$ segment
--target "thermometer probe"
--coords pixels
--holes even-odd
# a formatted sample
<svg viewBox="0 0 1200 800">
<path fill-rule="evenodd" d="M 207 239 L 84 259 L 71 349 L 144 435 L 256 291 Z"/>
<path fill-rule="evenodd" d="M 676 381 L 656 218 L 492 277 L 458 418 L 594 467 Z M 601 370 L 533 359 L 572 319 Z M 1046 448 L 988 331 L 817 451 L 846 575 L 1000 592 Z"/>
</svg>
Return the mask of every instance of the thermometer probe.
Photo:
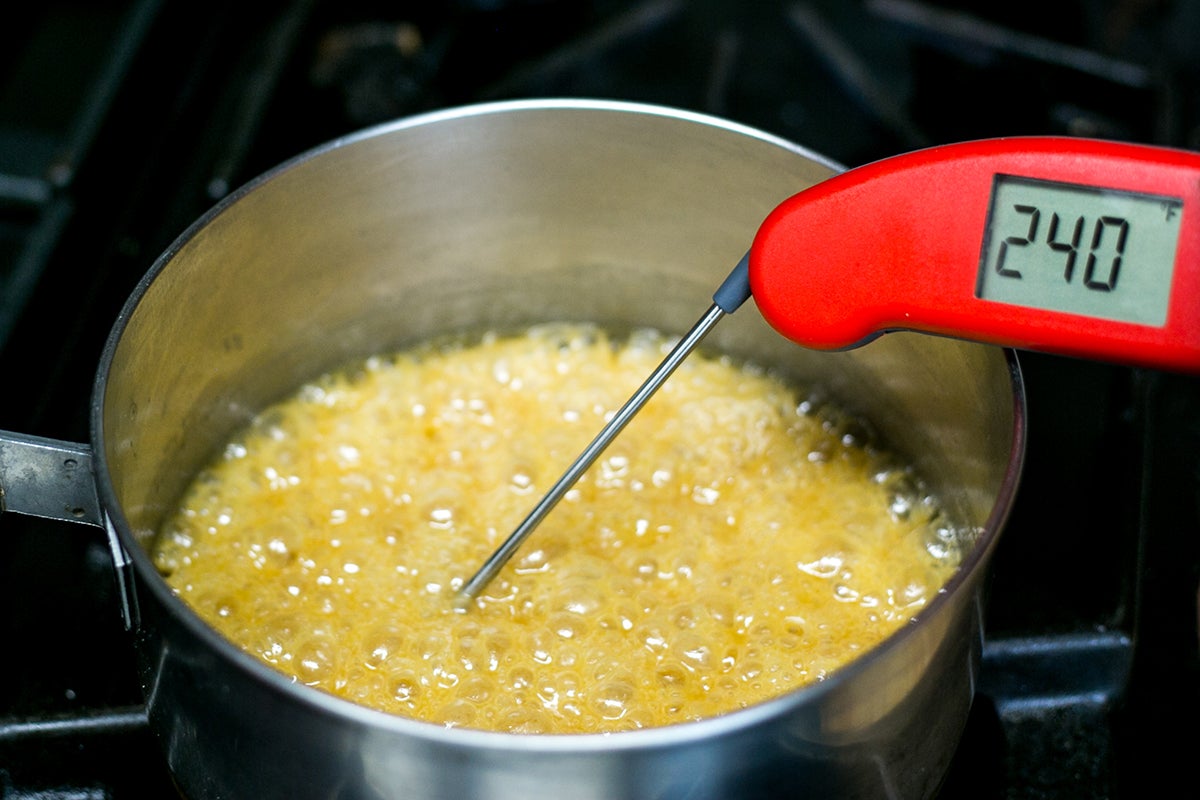
<svg viewBox="0 0 1200 800">
<path fill-rule="evenodd" d="M 1200 374 L 1200 154 L 1167 148 L 1061 137 L 1019 137 L 959 143 L 903 154 L 841 173 L 787 199 L 766 217 L 745 256 L 713 296 L 713 304 L 521 523 L 458 593 L 464 607 L 486 586 L 546 515 L 716 323 L 752 295 L 765 320 L 782 335 L 808 348 L 827 350 L 855 348 L 888 331 L 912 330 L 1016 348 Z"/>
</svg>

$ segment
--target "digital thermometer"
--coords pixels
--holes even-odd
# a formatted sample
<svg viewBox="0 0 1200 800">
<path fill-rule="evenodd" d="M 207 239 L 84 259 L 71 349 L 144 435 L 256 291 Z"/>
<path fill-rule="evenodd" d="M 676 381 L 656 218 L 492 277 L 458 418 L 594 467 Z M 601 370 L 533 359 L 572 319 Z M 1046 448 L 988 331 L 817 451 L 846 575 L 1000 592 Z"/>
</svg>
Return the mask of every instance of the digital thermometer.
<svg viewBox="0 0 1200 800">
<path fill-rule="evenodd" d="M 985 140 L 937 147 L 882 160 L 832 177 L 786 200 L 762 223 L 749 251 L 713 295 L 713 305 L 613 417 L 520 524 L 459 591 L 460 606 L 469 605 L 567 491 L 719 320 L 753 296 L 764 318 L 782 335 L 812 349 L 846 349 L 891 330 L 913 330 L 1012 347 L 1185 372 L 1200 372 L 1200 153 L 1082 139 L 1042 137 Z"/>
<path fill-rule="evenodd" d="M 788 199 L 769 215 L 754 239 L 749 255 L 750 291 L 764 317 L 781 335 L 815 349 L 845 349 L 892 330 L 914 330 L 1024 349 L 1186 372 L 1200 372 L 1200 154 L 1165 148 L 1072 138 L 1016 137 L 941 146 L 884 159 L 832 177 Z"/>
</svg>

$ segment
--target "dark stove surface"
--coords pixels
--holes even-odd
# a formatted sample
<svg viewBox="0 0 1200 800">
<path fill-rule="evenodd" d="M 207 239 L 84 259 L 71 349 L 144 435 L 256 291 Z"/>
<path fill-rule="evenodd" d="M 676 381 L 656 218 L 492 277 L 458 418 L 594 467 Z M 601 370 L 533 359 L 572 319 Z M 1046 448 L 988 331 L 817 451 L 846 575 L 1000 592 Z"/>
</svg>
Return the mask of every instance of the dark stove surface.
<svg viewBox="0 0 1200 800">
<path fill-rule="evenodd" d="M 731 0 L 457 0 L 448 3 L 296 2 L 173 4 L 151 0 L 44 3 L 23 12 L 0 58 L 0 429 L 85 442 L 88 398 L 103 339 L 123 302 L 159 251 L 213 203 L 257 173 L 335 136 L 410 113 L 482 100 L 553 96 L 598 97 L 661 103 L 724 116 L 781 135 L 851 166 L 928 144 L 1008 134 L 1074 134 L 1200 148 L 1200 2 L 1078 1 L 1055 4 L 878 0 L 738 3 Z M 1022 493 L 998 554 L 987 619 L 988 640 L 974 711 L 942 795 L 947 798 L 1117 798 L 1175 785 L 1194 786 L 1191 760 L 1200 749 L 1197 616 L 1200 552 L 1200 384 L 1193 378 L 1030 354 L 1022 356 L 1029 392 L 1031 443 Z M 98 530 L 7 515 L 0 525 L 0 798 L 128 798 L 175 794 L 143 714 L 130 641 L 120 624 L 107 545 Z"/>
</svg>

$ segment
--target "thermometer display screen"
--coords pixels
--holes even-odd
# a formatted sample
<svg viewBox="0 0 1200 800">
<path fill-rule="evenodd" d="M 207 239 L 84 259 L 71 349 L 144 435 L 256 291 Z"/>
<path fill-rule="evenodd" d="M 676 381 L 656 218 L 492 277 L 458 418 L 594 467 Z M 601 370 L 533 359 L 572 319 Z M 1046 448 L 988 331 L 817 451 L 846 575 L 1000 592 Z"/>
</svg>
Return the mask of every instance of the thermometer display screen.
<svg viewBox="0 0 1200 800">
<path fill-rule="evenodd" d="M 1178 198 L 1004 175 L 995 175 L 976 286 L 976 296 L 985 300 L 1157 327 L 1165 326 L 1182 213 L 1182 200 Z"/>
</svg>

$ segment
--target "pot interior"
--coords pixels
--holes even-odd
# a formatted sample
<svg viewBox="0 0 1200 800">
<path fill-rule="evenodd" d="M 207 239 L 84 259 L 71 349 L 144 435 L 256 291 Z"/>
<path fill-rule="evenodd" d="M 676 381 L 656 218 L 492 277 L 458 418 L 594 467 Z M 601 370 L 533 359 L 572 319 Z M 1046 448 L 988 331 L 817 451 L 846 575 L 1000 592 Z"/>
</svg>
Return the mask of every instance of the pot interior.
<svg viewBox="0 0 1200 800">
<path fill-rule="evenodd" d="M 110 340 L 97 384 L 94 427 L 102 463 L 101 490 L 118 526 L 147 548 L 188 482 L 255 413 L 313 377 L 360 356 L 387 351 L 440 334 L 558 320 L 595 322 L 616 331 L 645 326 L 681 334 L 709 307 L 712 292 L 748 247 L 762 218 L 784 198 L 836 172 L 836 165 L 782 141 L 731 124 L 663 109 L 608 103 L 542 102 L 484 106 L 418 118 L 371 130 L 297 159 L 241 191 L 197 223 L 162 257 L 126 308 Z M 749 304 L 719 324 L 704 345 L 773 368 L 867 418 L 889 444 L 912 461 L 966 531 L 980 532 L 1001 518 L 995 507 L 1019 457 L 1013 436 L 1019 393 L 1006 355 L 999 349 L 928 336 L 894 333 L 856 350 L 838 353 L 808 352 L 774 334 Z M 152 570 L 144 552 L 133 556 L 143 573 Z"/>
</svg>

